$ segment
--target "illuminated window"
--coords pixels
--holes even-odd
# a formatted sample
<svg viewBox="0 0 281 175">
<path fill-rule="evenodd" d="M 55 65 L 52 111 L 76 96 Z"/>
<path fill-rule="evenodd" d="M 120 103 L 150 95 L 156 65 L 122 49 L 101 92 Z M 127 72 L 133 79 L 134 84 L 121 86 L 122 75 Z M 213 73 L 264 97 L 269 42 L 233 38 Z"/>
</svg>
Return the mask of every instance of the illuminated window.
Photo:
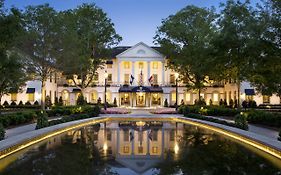
<svg viewBox="0 0 281 175">
<path fill-rule="evenodd" d="M 144 67 L 144 66 L 143 62 L 139 62 L 139 69 L 143 69 Z"/>
<path fill-rule="evenodd" d="M 270 103 L 270 96 L 266 95 L 263 95 L 263 103 Z"/>
<path fill-rule="evenodd" d="M 143 146 L 139 146 L 138 149 L 138 153 L 142 154 L 143 152 Z"/>
<path fill-rule="evenodd" d="M 129 84 L 129 80 L 130 78 L 129 74 L 124 74 L 124 82 L 125 84 Z"/>
<path fill-rule="evenodd" d="M 108 80 L 108 82 L 112 82 L 112 74 L 108 74 L 107 82 Z"/>
<path fill-rule="evenodd" d="M 110 69 L 112 68 L 112 64 L 107 64 L 107 68 Z"/>
<path fill-rule="evenodd" d="M 177 93 L 173 92 L 172 92 L 171 96 L 172 94 L 172 99 L 170 100 L 175 101 L 176 101 L 176 94 Z"/>
<path fill-rule="evenodd" d="M 29 102 L 33 102 L 35 98 L 35 94 L 33 93 L 29 93 L 27 94 L 28 96 L 28 100 Z"/>
<path fill-rule="evenodd" d="M 213 100 L 214 102 L 218 102 L 219 100 L 219 94 L 218 93 L 214 93 L 213 96 Z"/>
<path fill-rule="evenodd" d="M 127 60 L 125 63 L 124 61 L 124 67 L 125 69 L 129 69 L 130 68 L 130 64 Z"/>
<path fill-rule="evenodd" d="M 152 68 L 154 69 L 158 69 L 158 62 L 153 62 Z"/>
<path fill-rule="evenodd" d="M 123 149 L 123 153 L 129 153 L 129 146 L 124 146 Z"/>
<path fill-rule="evenodd" d="M 92 102 L 96 102 L 97 100 L 97 93 L 96 92 L 92 92 L 91 95 Z"/>
<path fill-rule="evenodd" d="M 170 84 L 175 84 L 175 75 L 174 74 L 170 74 Z"/>
<path fill-rule="evenodd" d="M 191 101 L 191 94 L 190 93 L 186 93 L 186 101 Z"/>
<path fill-rule="evenodd" d="M 246 101 L 253 101 L 254 96 L 252 95 L 246 95 Z"/>
<path fill-rule="evenodd" d="M 11 93 L 11 101 L 17 101 L 17 93 Z"/>
<path fill-rule="evenodd" d="M 154 146 L 152 148 L 152 152 L 153 154 L 157 154 L 158 152 L 158 147 Z"/>
</svg>

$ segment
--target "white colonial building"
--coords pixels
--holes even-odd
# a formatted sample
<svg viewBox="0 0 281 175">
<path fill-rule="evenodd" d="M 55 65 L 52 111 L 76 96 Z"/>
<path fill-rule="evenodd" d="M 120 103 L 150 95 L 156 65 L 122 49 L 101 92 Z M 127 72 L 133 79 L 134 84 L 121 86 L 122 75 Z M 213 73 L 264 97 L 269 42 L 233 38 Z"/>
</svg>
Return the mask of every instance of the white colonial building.
<svg viewBox="0 0 281 175">
<path fill-rule="evenodd" d="M 88 103 L 95 103 L 99 100 L 103 103 L 105 100 L 105 76 L 107 73 L 107 88 L 106 99 L 108 103 L 114 103 L 114 100 L 118 106 L 131 107 L 151 107 L 164 106 L 164 101 L 167 100 L 169 105 L 175 104 L 176 100 L 176 87 L 175 85 L 177 73 L 167 68 L 168 62 L 166 56 L 160 53 L 158 47 L 151 47 L 141 42 L 131 47 L 118 47 L 114 48 L 111 60 L 107 61 L 105 67 L 99 70 L 90 87 L 86 88 L 83 93 Z M 249 83 L 245 82 L 241 83 L 241 91 L 238 95 L 238 89 L 236 84 L 231 82 L 213 82 L 208 84 L 206 88 L 202 91 L 201 97 L 204 98 L 207 104 L 212 100 L 212 104 L 218 104 L 221 99 L 225 99 L 228 103 L 232 100 L 238 99 L 239 94 L 241 98 L 241 101 L 254 99 L 258 104 L 280 104 L 280 98 L 275 95 L 270 97 L 257 94 L 254 89 Z M 52 75 L 46 83 L 46 95 L 50 96 L 54 104 L 55 97 L 62 98 L 65 105 L 75 105 L 78 97 L 82 93 L 80 89 L 76 87 L 72 81 L 60 76 Z M 9 94 L 3 97 L 2 102 L 6 101 L 9 103 L 12 101 L 25 103 L 28 101 L 32 103 L 36 101 L 40 103 L 41 91 L 41 82 L 37 81 L 29 81 L 26 86 L 21 92 Z M 179 81 L 178 84 L 178 103 L 193 104 L 198 97 L 198 92 L 186 89 L 184 82 Z"/>
</svg>

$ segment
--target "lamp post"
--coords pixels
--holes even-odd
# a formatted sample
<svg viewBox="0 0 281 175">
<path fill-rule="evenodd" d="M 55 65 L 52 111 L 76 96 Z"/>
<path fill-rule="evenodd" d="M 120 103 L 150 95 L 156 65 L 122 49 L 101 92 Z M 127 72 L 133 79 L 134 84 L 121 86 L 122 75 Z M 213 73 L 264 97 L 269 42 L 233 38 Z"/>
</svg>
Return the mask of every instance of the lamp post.
<svg viewBox="0 0 281 175">
<path fill-rule="evenodd" d="M 175 73 L 176 89 L 176 104 L 175 108 L 176 106 L 176 112 L 178 109 L 178 80 L 179 74 L 177 73 Z"/>
<path fill-rule="evenodd" d="M 107 82 L 108 74 L 106 70 L 104 75 L 105 77 L 105 87 L 104 100 L 104 110 L 107 110 L 107 95 L 106 97 L 107 89 Z"/>
</svg>

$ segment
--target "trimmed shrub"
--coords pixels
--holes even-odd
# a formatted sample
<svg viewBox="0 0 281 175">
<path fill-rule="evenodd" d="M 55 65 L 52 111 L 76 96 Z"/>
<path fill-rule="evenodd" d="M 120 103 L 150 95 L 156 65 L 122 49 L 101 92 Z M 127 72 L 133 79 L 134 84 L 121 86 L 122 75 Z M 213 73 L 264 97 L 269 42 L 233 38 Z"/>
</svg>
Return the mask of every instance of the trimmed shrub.
<svg viewBox="0 0 281 175">
<path fill-rule="evenodd" d="M 31 106 L 31 104 L 28 100 L 25 104 L 27 106 Z"/>
<path fill-rule="evenodd" d="M 33 105 L 39 105 L 39 102 L 36 100 Z"/>
<path fill-rule="evenodd" d="M 11 106 L 16 106 L 17 105 L 15 101 L 12 101 L 10 105 Z"/>
<path fill-rule="evenodd" d="M 21 100 L 18 105 L 21 106 L 23 105 L 23 102 Z"/>
<path fill-rule="evenodd" d="M 6 101 L 4 101 L 3 106 L 9 106 L 9 103 Z"/>
<path fill-rule="evenodd" d="M 229 107 L 232 108 L 234 107 L 234 102 L 232 98 L 229 103 Z"/>
<path fill-rule="evenodd" d="M 1 122 L 0 125 L 0 140 L 4 140 L 5 138 L 5 133 L 6 133 L 4 128 Z"/>
<path fill-rule="evenodd" d="M 234 122 L 235 120 L 235 125 L 239 128 L 244 130 L 248 130 L 248 125 L 246 116 L 242 114 L 237 114 L 235 117 Z"/>
<path fill-rule="evenodd" d="M 5 114 L 0 117 L 0 123 L 3 124 L 4 127 L 12 126 L 13 125 L 17 125 L 34 121 L 34 120 L 37 116 L 37 114 L 35 112 L 31 111 L 26 111 L 24 112 L 20 112 L 9 114 Z"/>
<path fill-rule="evenodd" d="M 117 106 L 117 100 L 115 96 L 113 103 L 113 104 Z"/>
<path fill-rule="evenodd" d="M 41 111 L 38 115 L 37 119 L 37 123 L 36 128 L 37 129 L 43 128 L 49 126 L 47 115 L 45 112 Z"/>
<path fill-rule="evenodd" d="M 53 105 L 52 104 L 50 96 L 46 96 L 45 101 L 45 105 L 48 109 L 49 108 Z"/>
<path fill-rule="evenodd" d="M 77 99 L 77 105 L 85 105 L 86 103 L 86 102 L 83 95 L 81 94 L 80 94 Z"/>
<path fill-rule="evenodd" d="M 63 106 L 63 100 L 61 95 L 58 102 L 58 106 Z"/>
</svg>

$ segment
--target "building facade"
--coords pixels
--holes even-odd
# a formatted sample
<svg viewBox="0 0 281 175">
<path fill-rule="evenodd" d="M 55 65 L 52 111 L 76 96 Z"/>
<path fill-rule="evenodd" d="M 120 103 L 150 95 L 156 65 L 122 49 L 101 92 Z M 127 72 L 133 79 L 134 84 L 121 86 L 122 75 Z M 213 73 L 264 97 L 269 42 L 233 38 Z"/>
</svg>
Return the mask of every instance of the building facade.
<svg viewBox="0 0 281 175">
<path fill-rule="evenodd" d="M 115 103 L 121 107 L 155 107 L 164 106 L 166 100 L 169 105 L 174 105 L 176 101 L 176 81 L 177 73 L 167 68 L 168 64 L 166 56 L 160 53 L 158 47 L 151 47 L 141 42 L 131 47 L 118 47 L 114 48 L 111 60 L 107 61 L 104 68 L 98 70 L 91 85 L 87 88 L 83 90 L 83 95 L 88 103 L 97 103 L 99 100 L 102 104 L 105 100 L 105 79 L 107 84 L 106 91 L 106 101 L 109 103 Z M 210 81 L 206 86 L 201 93 L 201 98 L 205 99 L 206 103 L 219 104 L 220 99 L 226 100 L 228 105 L 231 100 L 235 101 L 240 94 L 241 101 L 246 100 L 255 100 L 258 104 L 280 104 L 280 98 L 275 95 L 270 97 L 257 94 L 247 81 L 241 84 L 240 93 L 238 95 L 238 87 L 236 83 L 231 81 L 225 82 L 214 82 Z M 54 104 L 55 98 L 62 98 L 64 105 L 75 105 L 78 97 L 81 93 L 81 90 L 75 86 L 73 82 L 65 77 L 57 75 L 49 76 L 49 78 L 46 83 L 46 93 Z M 28 101 L 33 103 L 37 100 L 40 104 L 41 90 L 41 82 L 37 81 L 29 81 L 26 86 L 21 92 L 5 95 L 2 99 L 2 104 L 5 100 L 9 103 L 12 101 L 25 103 Z M 178 81 L 178 104 L 194 104 L 195 100 L 199 99 L 197 91 L 189 90 L 188 91 L 183 81 Z"/>
</svg>

